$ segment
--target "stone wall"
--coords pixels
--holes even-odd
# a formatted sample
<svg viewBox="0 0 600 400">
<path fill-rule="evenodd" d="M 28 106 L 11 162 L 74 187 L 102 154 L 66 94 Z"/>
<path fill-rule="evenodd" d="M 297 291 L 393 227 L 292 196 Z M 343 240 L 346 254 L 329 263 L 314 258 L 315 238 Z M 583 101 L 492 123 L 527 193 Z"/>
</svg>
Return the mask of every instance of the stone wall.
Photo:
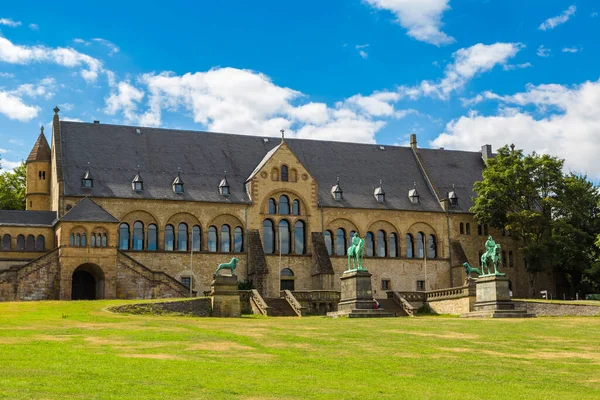
<svg viewBox="0 0 600 400">
<path fill-rule="evenodd" d="M 450 299 L 427 301 L 429 307 L 434 313 L 438 314 L 459 315 L 470 312 L 474 298 L 474 296 L 472 300 L 469 296 L 465 296 L 457 298 Z"/>
<path fill-rule="evenodd" d="M 179 315 L 184 315 L 198 317 L 210 317 L 211 313 L 210 298 L 199 298 L 190 300 L 176 301 L 160 302 L 136 304 L 130 304 L 108 308 L 113 312 L 140 315 L 166 315 L 170 314 Z"/>
<path fill-rule="evenodd" d="M 58 251 L 56 250 L 28 263 L 22 266 L 17 266 L 0 272 L 0 301 L 29 300 L 51 300 L 58 299 L 59 295 L 59 272 Z"/>
<path fill-rule="evenodd" d="M 598 306 L 579 304 L 557 303 L 550 303 L 530 301 L 514 301 L 516 310 L 522 310 L 527 311 L 528 314 L 534 314 L 537 316 L 550 316 L 554 317 L 571 316 L 600 316 L 600 302 L 598 302 Z"/>
</svg>

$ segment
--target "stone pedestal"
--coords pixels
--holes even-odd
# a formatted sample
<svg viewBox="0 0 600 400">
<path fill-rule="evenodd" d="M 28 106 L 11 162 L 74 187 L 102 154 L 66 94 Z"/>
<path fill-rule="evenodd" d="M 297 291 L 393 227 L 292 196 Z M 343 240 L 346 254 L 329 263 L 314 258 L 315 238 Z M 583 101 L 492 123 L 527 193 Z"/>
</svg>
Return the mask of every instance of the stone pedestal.
<svg viewBox="0 0 600 400">
<path fill-rule="evenodd" d="M 375 309 L 376 302 L 373 297 L 371 278 L 371 274 L 366 270 L 353 270 L 351 271 L 345 271 L 341 279 L 341 296 L 338 305 L 338 311 L 334 312 L 329 312 L 327 315 L 331 317 L 339 317 L 344 316 L 356 318 L 387 317 L 393 317 L 394 314 L 382 309 Z"/>
<path fill-rule="evenodd" d="M 241 317 L 241 310 L 240 299 L 238 289 L 238 280 L 236 275 L 227 276 L 225 275 L 213 275 L 214 280 L 211 283 L 211 291 L 210 293 L 213 317 Z"/>
<path fill-rule="evenodd" d="M 505 276 L 487 276 L 476 279 L 476 300 L 473 306 L 473 311 L 462 315 L 462 317 L 517 318 L 530 317 L 535 316 L 526 313 L 525 311 L 515 309 L 515 305 L 510 298 L 509 281 Z"/>
</svg>

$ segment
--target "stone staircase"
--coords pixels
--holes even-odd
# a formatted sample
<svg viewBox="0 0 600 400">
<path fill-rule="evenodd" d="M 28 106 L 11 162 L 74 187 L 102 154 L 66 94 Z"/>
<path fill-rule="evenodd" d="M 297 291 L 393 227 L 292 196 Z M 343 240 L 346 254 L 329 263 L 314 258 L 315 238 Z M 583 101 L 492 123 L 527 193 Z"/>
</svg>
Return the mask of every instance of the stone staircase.
<svg viewBox="0 0 600 400">
<path fill-rule="evenodd" d="M 264 300 L 270 308 L 270 316 L 276 317 L 283 316 L 291 316 L 296 317 L 297 315 L 296 313 L 285 298 L 264 298 Z"/>
<path fill-rule="evenodd" d="M 408 316 L 408 315 L 402 306 L 395 301 L 395 300 L 391 298 L 388 298 L 384 299 L 376 299 L 382 309 L 392 313 L 397 317 L 400 316 Z"/>
</svg>

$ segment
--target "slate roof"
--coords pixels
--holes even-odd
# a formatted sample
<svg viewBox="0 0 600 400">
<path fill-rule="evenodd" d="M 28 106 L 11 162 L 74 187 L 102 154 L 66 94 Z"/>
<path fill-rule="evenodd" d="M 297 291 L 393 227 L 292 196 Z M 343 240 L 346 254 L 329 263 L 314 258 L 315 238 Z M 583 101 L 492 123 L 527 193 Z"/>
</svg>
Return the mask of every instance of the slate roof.
<svg viewBox="0 0 600 400">
<path fill-rule="evenodd" d="M 117 219 L 92 200 L 88 198 L 85 198 L 80 201 L 59 220 L 62 222 L 105 222 L 109 223 L 114 222 L 119 222 Z"/>
<path fill-rule="evenodd" d="M 245 188 L 245 181 L 255 174 L 258 166 L 264 164 L 272 155 L 271 151 L 281 144 L 281 138 L 230 134 L 60 121 L 65 196 L 115 197 L 119 198 L 180 200 L 232 203 L 250 203 Z M 284 139 L 290 148 L 319 184 L 319 201 L 321 206 L 428 211 L 441 211 L 441 207 L 430 191 L 410 148 L 404 147 L 298 139 Z M 441 163 L 433 159 L 437 153 L 424 152 L 426 163 L 434 168 L 445 168 L 449 163 L 445 154 L 456 154 L 452 160 L 459 165 L 464 163 L 467 168 L 456 168 L 450 171 L 438 171 L 431 176 L 442 179 L 436 186 L 441 188 L 455 184 L 460 197 L 462 188 L 471 188 L 476 173 L 480 180 L 483 163 L 473 161 L 482 157 L 478 152 L 456 152 L 444 150 Z M 94 178 L 94 189 L 82 190 L 81 181 L 89 161 Z M 173 193 L 172 184 L 178 172 L 178 167 L 182 169 L 181 176 L 185 183 L 185 191 L 181 194 Z M 139 171 L 144 177 L 144 191 L 134 192 L 130 183 Z M 231 196 L 221 196 L 217 188 L 226 170 Z M 373 194 L 381 179 L 385 184 L 386 200 L 379 204 Z M 343 201 L 333 200 L 331 189 L 336 182 L 336 177 L 340 177 L 340 185 L 343 189 Z M 413 206 L 408 197 L 408 191 L 416 187 L 420 195 L 420 203 Z"/>
<path fill-rule="evenodd" d="M 57 216 L 56 212 L 52 211 L 34 211 L 12 210 L 0 210 L 0 226 L 22 226 L 45 227 L 51 227 Z"/>
<path fill-rule="evenodd" d="M 30 153 L 26 161 L 51 161 L 51 150 L 43 132 L 43 126 L 41 132 Z"/>
</svg>

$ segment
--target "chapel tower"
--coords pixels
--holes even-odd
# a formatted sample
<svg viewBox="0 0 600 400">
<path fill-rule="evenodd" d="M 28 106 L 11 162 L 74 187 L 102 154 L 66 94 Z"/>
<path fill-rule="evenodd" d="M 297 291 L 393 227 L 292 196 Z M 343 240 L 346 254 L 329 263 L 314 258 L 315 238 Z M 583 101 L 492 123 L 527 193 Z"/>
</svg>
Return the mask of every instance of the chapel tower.
<svg viewBox="0 0 600 400">
<path fill-rule="evenodd" d="M 40 134 L 33 148 L 26 161 L 26 210 L 51 211 L 50 179 L 51 167 L 51 150 L 44 134 L 44 129 L 42 125 Z"/>
</svg>

